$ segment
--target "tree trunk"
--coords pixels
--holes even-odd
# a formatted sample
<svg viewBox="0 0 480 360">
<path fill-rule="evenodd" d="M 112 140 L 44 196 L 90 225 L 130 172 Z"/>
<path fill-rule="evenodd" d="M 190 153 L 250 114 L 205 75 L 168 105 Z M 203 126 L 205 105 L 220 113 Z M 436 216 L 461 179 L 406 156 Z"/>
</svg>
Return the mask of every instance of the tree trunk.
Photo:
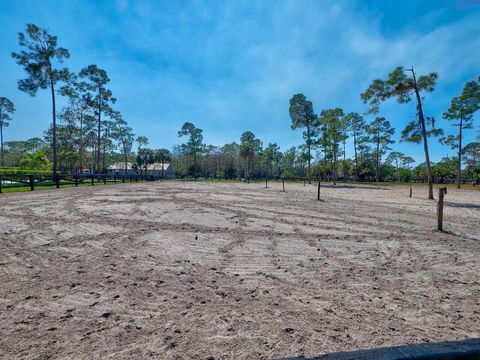
<svg viewBox="0 0 480 360">
<path fill-rule="evenodd" d="M 106 138 L 107 134 L 105 134 L 105 136 L 103 144 L 103 149 L 102 164 L 102 168 L 105 169 L 106 167 Z"/>
<path fill-rule="evenodd" d="M 307 121 L 307 140 L 308 158 L 308 172 L 307 176 L 308 180 L 308 183 L 311 184 L 311 153 L 310 134 L 310 123 L 311 122 Z"/>
<path fill-rule="evenodd" d="M 53 176 L 55 176 L 57 172 L 57 140 L 56 136 L 57 131 L 56 126 L 56 107 L 55 94 L 54 83 L 52 78 L 50 78 L 51 95 L 52 99 L 52 121 L 53 119 L 52 128 L 52 139 L 53 163 L 52 170 Z"/>
<path fill-rule="evenodd" d="M 83 111 L 81 111 L 80 116 L 80 138 L 79 155 L 80 165 L 80 174 L 83 174 Z"/>
<path fill-rule="evenodd" d="M 357 146 L 356 137 L 356 133 L 355 131 L 353 132 L 354 148 L 355 166 L 355 172 L 356 182 L 358 182 L 359 173 L 358 172 L 358 163 Z"/>
<path fill-rule="evenodd" d="M 397 181 L 398 182 L 400 182 L 399 169 L 398 162 L 398 158 L 395 159 L 396 167 L 396 171 L 397 177 L 396 175 Z"/>
<path fill-rule="evenodd" d="M 125 144 L 124 147 L 124 159 L 125 171 L 125 175 L 128 176 L 128 168 L 127 157 L 127 153 L 125 149 L 126 149 Z"/>
<path fill-rule="evenodd" d="M 97 156 L 96 154 L 97 160 L 96 158 L 97 166 L 97 172 L 100 173 L 100 165 L 101 145 L 101 110 L 102 106 L 101 93 L 101 88 L 99 88 L 99 95 L 98 114 L 98 120 L 97 139 Z"/>
<path fill-rule="evenodd" d="M 477 150 L 475 147 L 473 158 L 473 166 L 475 167 L 477 164 L 477 154 L 476 156 L 477 152 Z"/>
<path fill-rule="evenodd" d="M 91 174 L 94 174 L 96 166 L 95 160 L 96 152 L 96 148 L 93 140 L 92 147 L 91 159 L 92 159 L 90 166 Z"/>
<path fill-rule="evenodd" d="M 461 164 L 462 146 L 463 126 L 463 117 L 460 117 L 459 136 L 459 142 L 458 157 L 457 176 L 457 188 L 460 189 L 461 187 Z"/>
<path fill-rule="evenodd" d="M 472 160 L 474 168 L 477 164 L 477 147 L 474 147 L 473 152 Z"/>
<path fill-rule="evenodd" d="M 337 153 L 335 150 L 333 158 L 333 173 L 332 171 L 333 179 L 333 184 L 336 185 L 337 173 L 336 169 L 337 157 Z"/>
<path fill-rule="evenodd" d="M 412 70 L 414 84 L 414 88 L 416 96 L 418 114 L 421 127 L 422 136 L 424 148 L 425 160 L 427 173 L 428 185 L 428 199 L 434 200 L 433 189 L 433 176 L 430 161 L 428 145 L 427 136 L 426 126 L 421 99 L 418 88 L 416 80 L 415 73 L 412 66 Z"/>
<path fill-rule="evenodd" d="M 376 159 L 376 183 L 380 182 L 379 181 L 379 170 L 380 154 L 379 150 L 380 146 L 379 134 L 377 134 L 377 142 Z"/>
<path fill-rule="evenodd" d="M 3 168 L 4 164 L 4 154 L 3 137 L 3 122 L 0 122 L 0 147 L 1 165 Z"/>
<path fill-rule="evenodd" d="M 197 160 L 196 151 L 195 147 L 193 151 L 194 161 L 194 180 L 198 179 L 197 178 Z"/>
<path fill-rule="evenodd" d="M 165 178 L 164 165 L 164 163 L 165 159 L 166 158 L 162 157 L 162 179 L 164 182 Z"/>
</svg>

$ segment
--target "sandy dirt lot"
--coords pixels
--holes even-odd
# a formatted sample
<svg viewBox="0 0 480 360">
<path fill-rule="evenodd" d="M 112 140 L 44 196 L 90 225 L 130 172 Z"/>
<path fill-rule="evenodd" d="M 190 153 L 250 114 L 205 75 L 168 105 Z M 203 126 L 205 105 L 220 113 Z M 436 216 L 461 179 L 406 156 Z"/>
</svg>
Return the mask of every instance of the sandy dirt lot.
<svg viewBox="0 0 480 360">
<path fill-rule="evenodd" d="M 412 343 L 480 337 L 480 190 L 457 191 L 450 187 L 446 196 L 445 233 L 436 232 L 435 202 L 426 200 L 426 189 L 414 188 L 414 197 L 410 200 L 407 187 L 329 186 L 322 189 L 323 202 L 316 201 L 316 186 L 287 183 L 287 193 L 282 193 L 280 184 L 272 184 L 265 190 L 264 184 L 171 182 L 87 187 L 0 195 L 0 357 L 7 359 L 142 359 L 267 359 L 291 356 L 314 356 L 324 353 Z"/>
</svg>

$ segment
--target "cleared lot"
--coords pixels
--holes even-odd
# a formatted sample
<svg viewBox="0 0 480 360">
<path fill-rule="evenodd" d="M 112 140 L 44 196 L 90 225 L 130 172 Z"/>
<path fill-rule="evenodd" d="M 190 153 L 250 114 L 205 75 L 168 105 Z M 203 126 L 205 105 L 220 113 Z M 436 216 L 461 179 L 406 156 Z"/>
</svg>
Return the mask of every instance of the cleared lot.
<svg viewBox="0 0 480 360">
<path fill-rule="evenodd" d="M 169 359 L 256 359 L 292 356 L 314 356 L 322 353 L 426 341 L 449 340 L 480 337 L 480 191 L 449 191 L 446 198 L 444 233 L 436 232 L 435 202 L 426 200 L 426 189 L 414 188 L 414 199 L 408 198 L 408 187 L 339 186 L 322 188 L 323 203 L 316 201 L 316 186 L 287 183 L 287 193 L 281 192 L 281 184 L 258 184 L 187 182 L 160 182 L 0 195 L 0 353 L 3 358 L 45 359 L 50 358 L 136 358 L 153 357 Z"/>
</svg>

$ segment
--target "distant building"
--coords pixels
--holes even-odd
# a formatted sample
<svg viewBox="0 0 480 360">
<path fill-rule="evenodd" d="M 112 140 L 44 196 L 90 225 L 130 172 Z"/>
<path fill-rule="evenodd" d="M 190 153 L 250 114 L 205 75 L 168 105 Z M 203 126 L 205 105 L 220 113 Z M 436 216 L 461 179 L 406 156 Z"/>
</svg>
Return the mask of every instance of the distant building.
<svg viewBox="0 0 480 360">
<path fill-rule="evenodd" d="M 173 171 L 169 163 L 163 164 L 163 172 L 161 163 L 154 163 L 148 165 L 146 175 L 161 178 L 165 175 L 165 178 L 173 178 Z M 113 174 L 117 174 L 117 176 L 126 176 L 125 163 L 123 162 L 117 162 L 108 167 L 108 172 L 113 175 Z M 132 163 L 127 162 L 127 167 L 128 175 L 139 175 L 140 173 L 138 167 L 134 167 Z M 145 176 L 145 171 L 143 168 L 141 174 Z"/>
</svg>

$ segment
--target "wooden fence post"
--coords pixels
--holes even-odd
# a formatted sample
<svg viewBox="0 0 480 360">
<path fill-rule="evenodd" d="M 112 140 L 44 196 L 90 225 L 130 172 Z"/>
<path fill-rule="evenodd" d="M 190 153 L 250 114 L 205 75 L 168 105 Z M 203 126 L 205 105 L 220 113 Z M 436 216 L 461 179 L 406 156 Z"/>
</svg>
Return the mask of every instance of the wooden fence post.
<svg viewBox="0 0 480 360">
<path fill-rule="evenodd" d="M 412 198 L 412 182 L 410 182 L 410 190 L 409 197 Z"/>
<path fill-rule="evenodd" d="M 283 178 L 282 181 L 283 192 L 285 192 L 285 183 Z"/>
<path fill-rule="evenodd" d="M 91 185 L 94 186 L 94 176 L 92 173 L 91 178 Z"/>
<path fill-rule="evenodd" d="M 447 187 L 441 187 L 443 188 L 439 188 L 439 199 L 437 205 L 437 217 L 438 215 L 437 224 L 437 228 L 438 230 L 443 231 L 443 211 L 444 195 L 447 194 Z"/>
<path fill-rule="evenodd" d="M 28 178 L 29 176 L 29 182 L 30 190 L 33 191 L 34 191 L 34 182 L 33 175 L 29 175 Z"/>
<path fill-rule="evenodd" d="M 320 200 L 320 187 L 321 189 L 320 177 L 318 177 L 317 193 L 317 200 Z"/>
<path fill-rule="evenodd" d="M 320 179 L 318 179 L 318 183 L 317 194 L 317 200 L 320 200 Z"/>
<path fill-rule="evenodd" d="M 268 188 L 268 180 L 269 179 L 265 178 L 265 188 Z"/>
</svg>

